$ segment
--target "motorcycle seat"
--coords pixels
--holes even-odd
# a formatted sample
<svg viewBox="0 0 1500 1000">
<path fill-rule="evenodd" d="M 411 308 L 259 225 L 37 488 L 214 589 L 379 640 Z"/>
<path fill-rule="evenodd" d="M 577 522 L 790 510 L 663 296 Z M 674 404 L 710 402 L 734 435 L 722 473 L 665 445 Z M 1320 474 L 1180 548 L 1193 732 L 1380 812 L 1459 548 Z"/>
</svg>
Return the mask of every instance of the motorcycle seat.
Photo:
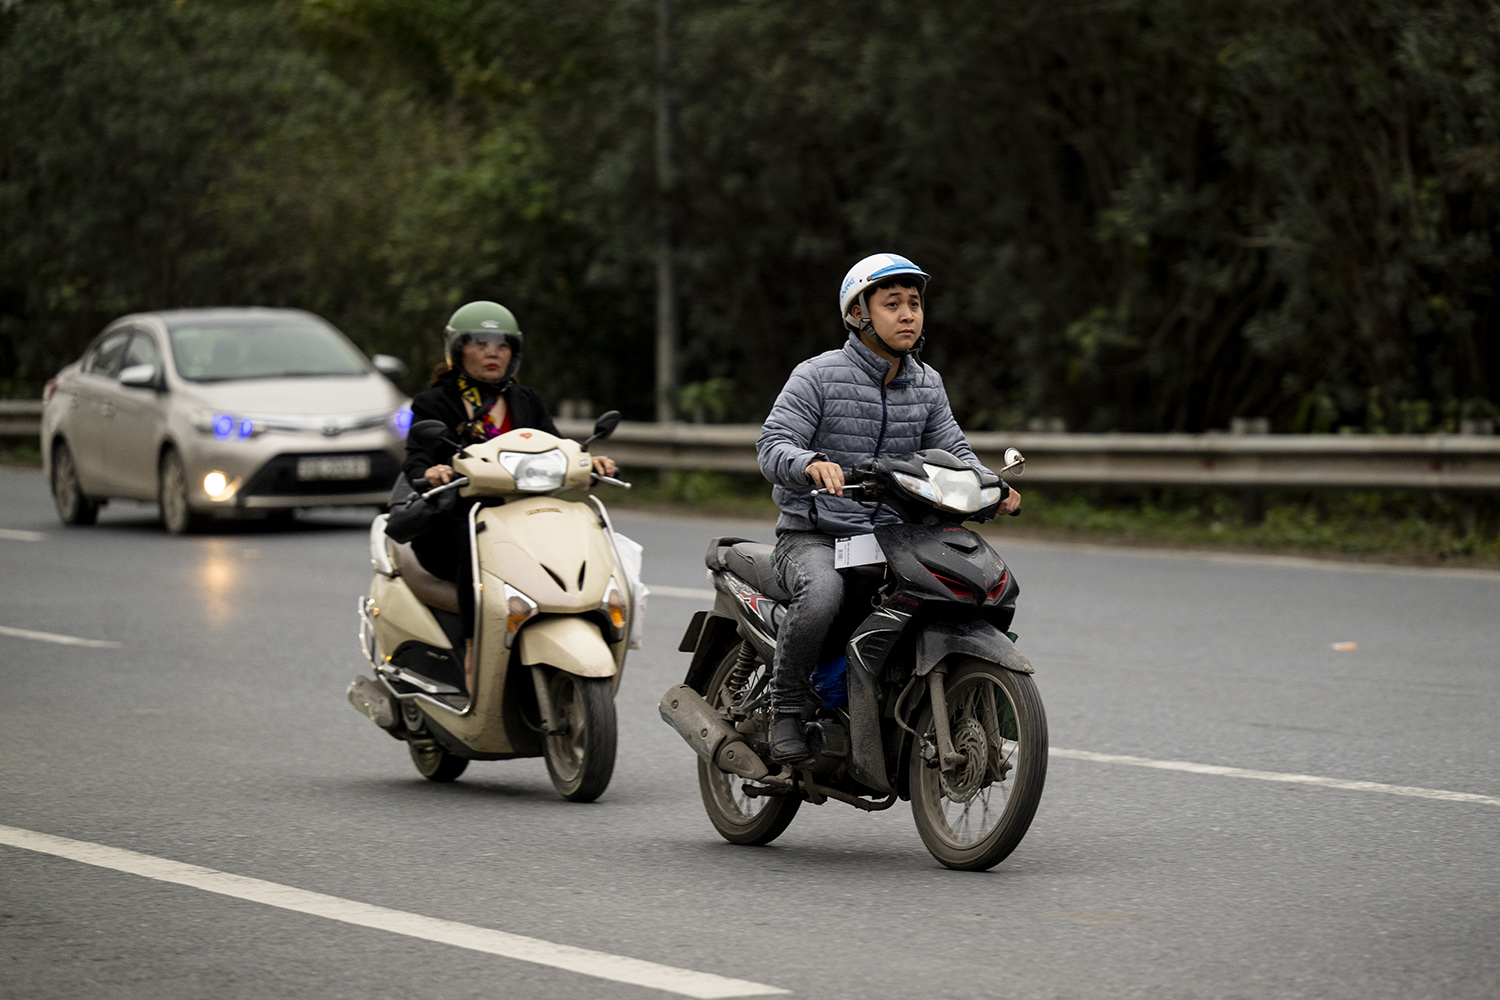
<svg viewBox="0 0 1500 1000">
<path fill-rule="evenodd" d="M 392 545 L 399 574 L 413 594 L 425 605 L 458 614 L 459 610 L 457 585 L 453 582 L 439 578 L 422 566 L 410 543 L 398 543 Z"/>
<path fill-rule="evenodd" d="M 742 541 L 731 545 L 723 550 L 722 567 L 735 574 L 778 603 L 788 603 L 792 596 L 785 591 L 780 582 L 772 560 L 774 546 L 770 544 Z"/>
</svg>

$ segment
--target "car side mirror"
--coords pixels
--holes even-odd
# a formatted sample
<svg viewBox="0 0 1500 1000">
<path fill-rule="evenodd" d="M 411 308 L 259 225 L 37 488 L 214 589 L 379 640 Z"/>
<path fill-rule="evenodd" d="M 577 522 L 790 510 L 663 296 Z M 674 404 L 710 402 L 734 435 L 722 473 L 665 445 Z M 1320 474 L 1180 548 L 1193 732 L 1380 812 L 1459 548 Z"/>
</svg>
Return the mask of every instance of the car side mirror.
<svg viewBox="0 0 1500 1000">
<path fill-rule="evenodd" d="M 410 428 L 408 436 L 409 441 L 424 449 L 445 440 L 448 433 L 448 429 L 441 420 L 432 419 L 415 422 Z"/>
<path fill-rule="evenodd" d="M 1025 459 L 1021 452 L 1014 446 L 1006 449 L 1003 456 L 1004 464 L 1002 472 L 1013 471 L 1016 476 L 1024 473 Z"/>
<path fill-rule="evenodd" d="M 394 379 L 402 377 L 408 372 L 407 365 L 400 358 L 387 354 L 375 354 L 371 360 L 373 365 L 377 371 L 388 378 Z"/>
<path fill-rule="evenodd" d="M 137 388 L 155 388 L 158 380 L 158 370 L 156 365 L 151 363 L 143 363 L 126 367 L 119 373 L 118 380 L 122 386 Z"/>
<path fill-rule="evenodd" d="M 596 422 L 593 434 L 582 443 L 582 449 L 586 452 L 594 441 L 608 437 L 613 433 L 622 419 L 621 414 L 618 410 L 610 410 L 601 415 Z"/>
</svg>

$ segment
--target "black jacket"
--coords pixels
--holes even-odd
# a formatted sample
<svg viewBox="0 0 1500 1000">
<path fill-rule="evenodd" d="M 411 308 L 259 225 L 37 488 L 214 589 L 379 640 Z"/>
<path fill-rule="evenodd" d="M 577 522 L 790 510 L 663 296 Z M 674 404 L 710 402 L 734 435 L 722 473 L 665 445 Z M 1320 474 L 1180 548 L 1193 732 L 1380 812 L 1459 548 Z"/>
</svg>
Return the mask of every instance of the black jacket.
<svg viewBox="0 0 1500 1000">
<path fill-rule="evenodd" d="M 412 401 L 412 423 L 432 419 L 440 420 L 449 429 L 452 437 L 459 439 L 459 427 L 470 420 L 457 386 L 457 378 L 450 373 L 437 385 L 417 394 Z M 561 436 L 537 393 L 529 387 L 511 383 L 502 390 L 513 429 L 530 428 Z M 425 489 L 425 471 L 432 466 L 451 464 L 456 448 L 439 441 L 430 448 L 418 448 L 409 440 L 403 470 L 409 481 Z"/>
</svg>

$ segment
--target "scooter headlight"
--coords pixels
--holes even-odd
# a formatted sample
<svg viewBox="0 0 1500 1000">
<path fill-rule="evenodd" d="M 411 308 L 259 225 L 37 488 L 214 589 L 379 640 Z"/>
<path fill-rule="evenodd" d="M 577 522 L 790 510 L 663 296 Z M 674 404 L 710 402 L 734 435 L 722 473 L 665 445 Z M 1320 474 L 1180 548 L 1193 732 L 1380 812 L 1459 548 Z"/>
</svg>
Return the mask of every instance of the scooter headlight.
<svg viewBox="0 0 1500 1000">
<path fill-rule="evenodd" d="M 499 464 L 514 477 L 517 490 L 528 492 L 545 492 L 560 488 L 564 483 L 568 467 L 566 458 L 559 448 L 540 453 L 501 452 L 498 457 Z"/>
<path fill-rule="evenodd" d="M 507 648 L 511 647 L 519 630 L 525 622 L 538 613 L 538 605 L 526 595 L 508 584 L 504 584 L 503 591 L 507 612 L 507 628 L 505 642 Z"/>
</svg>

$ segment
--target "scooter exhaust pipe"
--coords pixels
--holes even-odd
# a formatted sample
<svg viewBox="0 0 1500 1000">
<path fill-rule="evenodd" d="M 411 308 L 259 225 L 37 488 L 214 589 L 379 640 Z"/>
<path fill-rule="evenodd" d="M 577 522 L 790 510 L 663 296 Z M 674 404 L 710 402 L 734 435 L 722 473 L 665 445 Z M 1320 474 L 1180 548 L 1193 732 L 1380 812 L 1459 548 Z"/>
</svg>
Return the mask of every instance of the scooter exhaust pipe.
<svg viewBox="0 0 1500 1000">
<path fill-rule="evenodd" d="M 399 716 L 395 701 L 379 683 L 364 675 L 357 675 L 347 688 L 347 697 L 353 707 L 380 727 L 389 731 L 395 729 Z"/>
<path fill-rule="evenodd" d="M 754 780 L 766 778 L 770 773 L 769 768 L 751 749 L 742 736 L 700 695 L 688 685 L 682 684 L 668 689 L 658 706 L 662 718 L 679 733 L 698 755 L 723 771 Z"/>
</svg>

